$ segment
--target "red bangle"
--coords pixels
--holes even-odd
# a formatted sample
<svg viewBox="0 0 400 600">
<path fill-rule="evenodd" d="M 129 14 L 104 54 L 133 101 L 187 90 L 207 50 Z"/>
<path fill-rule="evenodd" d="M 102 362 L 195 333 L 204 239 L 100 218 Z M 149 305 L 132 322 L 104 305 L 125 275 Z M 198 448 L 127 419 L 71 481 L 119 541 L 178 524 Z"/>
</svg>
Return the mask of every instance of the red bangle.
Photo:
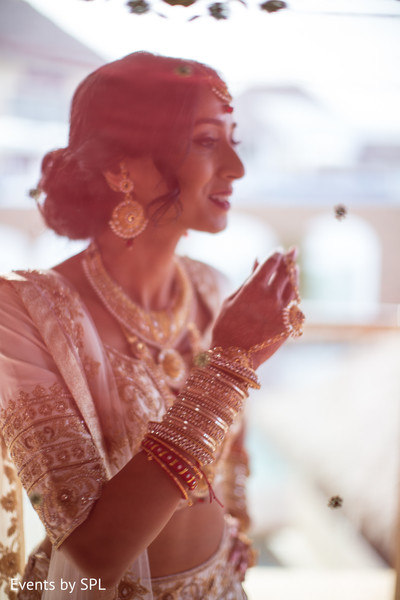
<svg viewBox="0 0 400 600">
<path fill-rule="evenodd" d="M 189 464 L 184 458 L 170 448 L 159 441 L 146 436 L 143 440 L 141 444 L 142 449 L 153 454 L 169 468 L 172 472 L 176 474 L 189 490 L 192 490 L 196 488 L 198 483 L 198 477 L 200 473 L 194 466 Z"/>
</svg>

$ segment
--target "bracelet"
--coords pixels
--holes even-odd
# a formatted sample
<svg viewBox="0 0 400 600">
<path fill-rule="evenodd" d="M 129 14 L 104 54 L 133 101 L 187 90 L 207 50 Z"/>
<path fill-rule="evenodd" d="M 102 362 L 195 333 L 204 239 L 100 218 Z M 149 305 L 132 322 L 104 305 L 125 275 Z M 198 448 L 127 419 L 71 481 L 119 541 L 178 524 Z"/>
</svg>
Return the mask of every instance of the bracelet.
<svg viewBox="0 0 400 600">
<path fill-rule="evenodd" d="M 201 391 L 208 390 L 206 391 L 218 390 L 219 395 L 220 394 L 230 395 L 232 391 L 242 396 L 243 400 L 248 397 L 248 386 L 244 383 L 232 377 L 227 373 L 223 373 L 211 365 L 209 365 L 207 369 L 194 368 L 187 381 L 187 385 L 188 387 L 192 385 L 200 387 Z"/>
<path fill-rule="evenodd" d="M 178 476 L 187 487 L 191 490 L 195 489 L 198 484 L 198 480 L 201 476 L 200 471 L 180 454 L 167 445 L 160 442 L 160 441 L 149 436 L 146 436 L 141 443 L 141 448 L 147 453 L 151 454 L 152 457 L 156 456 L 168 469 Z"/>
<path fill-rule="evenodd" d="M 190 394 L 185 394 L 181 400 L 182 406 L 192 406 L 197 411 L 201 411 L 212 416 L 215 422 L 220 423 L 221 428 L 223 428 L 226 434 L 229 428 L 233 423 L 237 415 L 236 411 L 229 407 L 224 408 L 218 405 L 217 400 L 207 399 L 205 402 L 204 397 L 199 400 L 199 396 L 194 396 Z"/>
<path fill-rule="evenodd" d="M 205 419 L 201 413 L 197 412 L 188 412 L 185 407 L 179 406 L 175 414 L 168 417 L 168 422 L 179 424 L 184 423 L 185 427 L 191 426 L 196 431 L 206 438 L 210 438 L 213 442 L 216 450 L 217 445 L 222 442 L 225 436 L 225 432 L 219 428 L 215 426 L 215 423 L 209 419 Z M 203 432 L 206 427 L 209 433 L 207 434 Z"/>
<path fill-rule="evenodd" d="M 242 362 L 244 354 L 240 352 L 240 358 L 236 361 L 237 352 L 230 350 L 226 358 L 220 360 L 219 351 L 215 351 L 218 361 L 227 365 L 227 372 L 222 372 L 217 363 L 213 365 L 211 360 L 203 367 L 195 367 L 191 372 L 186 385 L 178 396 L 174 403 L 165 414 L 161 422 L 149 421 L 148 434 L 152 439 L 160 442 L 164 447 L 172 445 L 175 452 L 184 452 L 186 462 L 197 465 L 199 469 L 213 462 L 219 447 L 223 442 L 226 434 L 237 415 L 243 408 L 244 401 L 248 395 L 248 380 L 254 386 L 254 371 L 246 366 L 244 370 L 239 373 L 237 365 Z M 209 356 L 213 356 L 214 351 L 210 351 Z M 233 365 L 230 369 L 230 359 Z"/>
<path fill-rule="evenodd" d="M 190 424 L 187 420 L 183 420 L 175 414 L 171 414 L 165 418 L 165 424 L 169 425 L 172 430 L 179 432 L 183 431 L 193 440 L 205 444 L 210 450 L 214 454 L 217 448 L 217 442 L 212 436 L 210 431 L 206 432 L 196 427 L 191 423 Z"/>
<path fill-rule="evenodd" d="M 203 477 L 203 473 L 198 463 L 193 461 L 189 456 L 184 456 L 179 452 L 177 448 L 166 442 L 160 443 L 159 439 L 151 434 L 146 434 L 144 439 L 153 441 L 158 443 L 162 446 L 169 451 L 174 453 L 192 469 L 199 480 Z"/>
<path fill-rule="evenodd" d="M 187 434 L 176 430 L 162 421 L 161 423 L 151 422 L 149 424 L 149 432 L 154 437 L 164 442 L 171 443 L 175 447 L 181 449 L 192 458 L 201 465 L 210 464 L 214 459 L 213 453 L 209 450 L 211 449 L 200 442 L 189 438 Z"/>
<path fill-rule="evenodd" d="M 147 454 L 147 460 L 153 460 L 159 464 L 162 468 L 174 482 L 180 491 L 183 499 L 188 500 L 189 498 L 188 494 L 184 486 L 180 483 L 178 479 L 161 459 L 149 449 L 145 449 L 145 453 Z"/>
<path fill-rule="evenodd" d="M 225 406 L 221 404 L 221 399 L 210 396 L 204 396 L 198 393 L 196 394 L 190 392 L 181 397 L 183 402 L 187 400 L 194 402 L 197 406 L 201 406 L 211 411 L 212 413 L 221 418 L 230 426 L 231 426 L 237 415 L 239 411 L 233 406 L 225 405 Z"/>
<path fill-rule="evenodd" d="M 227 432 L 229 428 L 226 422 L 219 417 L 214 415 L 209 411 L 207 409 L 196 404 L 191 403 L 190 400 L 185 399 L 185 402 L 178 406 L 176 411 L 178 416 L 183 419 L 189 419 L 195 426 L 200 425 L 209 426 L 217 435 L 221 434 L 224 436 Z"/>
<path fill-rule="evenodd" d="M 195 362 L 196 366 L 204 367 L 209 364 L 216 368 L 216 376 L 221 377 L 220 371 L 225 372 L 244 382 L 248 386 L 259 390 L 260 386 L 258 378 L 255 372 L 250 366 L 249 357 L 245 350 L 235 347 L 224 348 L 217 347 L 197 355 Z"/>
</svg>

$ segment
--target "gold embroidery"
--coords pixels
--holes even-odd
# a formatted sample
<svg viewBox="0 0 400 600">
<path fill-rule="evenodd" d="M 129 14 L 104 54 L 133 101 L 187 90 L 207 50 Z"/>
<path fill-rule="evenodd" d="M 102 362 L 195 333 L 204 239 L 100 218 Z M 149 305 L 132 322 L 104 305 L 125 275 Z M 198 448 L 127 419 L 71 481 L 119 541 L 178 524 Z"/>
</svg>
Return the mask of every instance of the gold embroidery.
<svg viewBox="0 0 400 600">
<path fill-rule="evenodd" d="M 13 512 L 15 510 L 16 506 L 16 492 L 12 489 L 9 493 L 1 497 L 0 501 L 1 505 L 5 511 L 9 512 Z"/>
<path fill-rule="evenodd" d="M 22 273 L 36 284 L 47 294 L 51 304 L 52 309 L 62 325 L 64 330 L 71 339 L 76 347 L 82 362 L 83 367 L 88 378 L 95 377 L 101 365 L 84 351 L 84 329 L 81 321 L 83 316 L 81 301 L 78 293 L 51 273 L 42 271 L 31 271 Z"/>
<path fill-rule="evenodd" d="M 2 556 L 0 560 L 0 573 L 1 573 L 10 577 L 14 575 L 18 572 L 18 557 L 17 553 L 13 552 L 7 551 L 3 545 L 1 545 L 0 548 L 2 552 Z"/>
<path fill-rule="evenodd" d="M 115 600 L 139 600 L 144 599 L 149 592 L 149 590 L 142 585 L 139 580 L 128 574 L 125 574 L 118 584 L 118 594 Z"/>
<path fill-rule="evenodd" d="M 107 429 L 105 436 L 108 453 L 114 459 L 124 446 L 129 445 L 132 455 L 136 454 L 140 448 L 140 442 L 147 430 L 148 420 L 160 420 L 166 410 L 172 403 L 175 397 L 166 384 L 155 377 L 146 364 L 139 360 L 123 354 L 112 348 L 106 347 L 107 352 L 113 372 L 117 386 L 121 409 L 126 427 L 126 435 L 118 439 L 113 432 L 112 422 Z"/>
<path fill-rule="evenodd" d="M 92 504 L 100 495 L 102 482 L 106 479 L 103 466 L 90 436 L 72 398 L 67 389 L 60 384 L 56 383 L 48 388 L 38 385 L 29 393 L 21 391 L 16 400 L 9 401 L 8 408 L 0 411 L 0 419 L 4 440 L 9 449 L 10 455 L 18 470 L 18 474 L 53 543 L 58 546 L 65 538 L 69 532 L 86 518 Z M 1 500 L 11 507 L 11 497 Z"/>
<path fill-rule="evenodd" d="M 16 600 L 16 595 L 10 588 L 10 578 L 17 578 L 21 571 L 24 558 L 21 505 L 20 486 L 15 469 L 11 462 L 5 444 L 0 437 L 1 454 L 0 459 L 4 472 L 2 496 L 0 498 L 0 503 L 3 511 L 2 516 L 2 526 L 6 535 L 6 544 L 0 543 L 0 597 L 4 597 L 12 600 Z"/>
</svg>

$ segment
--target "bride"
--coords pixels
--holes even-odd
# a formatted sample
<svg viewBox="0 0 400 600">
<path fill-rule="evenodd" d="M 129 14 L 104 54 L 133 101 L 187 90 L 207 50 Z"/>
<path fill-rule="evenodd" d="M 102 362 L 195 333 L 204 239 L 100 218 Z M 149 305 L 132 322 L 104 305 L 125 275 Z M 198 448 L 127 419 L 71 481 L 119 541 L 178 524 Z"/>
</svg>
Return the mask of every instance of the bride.
<svg viewBox="0 0 400 600">
<path fill-rule="evenodd" d="M 231 95 L 216 71 L 196 62 L 136 52 L 97 70 L 80 83 L 72 102 L 68 146 L 45 155 L 39 189 L 44 198 L 39 207 L 48 226 L 61 235 L 91 241 L 86 250 L 49 270 L 12 273 L 0 278 L 0 390 L 4 480 L 16 501 L 8 505 L 7 519 L 14 519 L 2 547 L 2 565 L 17 561 L 19 498 L 16 471 L 46 529 L 47 537 L 30 556 L 22 581 L 12 579 L 19 598 L 108 598 L 240 600 L 246 597 L 241 583 L 253 557 L 250 542 L 244 533 L 249 523 L 245 502 L 244 479 L 249 470 L 245 450 L 243 408 L 250 389 L 259 386 L 255 370 L 292 334 L 299 334 L 303 316 L 298 307 L 296 252 L 276 253 L 256 268 L 241 288 L 221 305 L 222 275 L 207 265 L 175 254 L 177 243 L 188 229 L 217 233 L 226 227 L 235 180 L 244 176 L 244 167 L 236 152 L 235 123 Z M 10 591 L 10 580 L 3 579 L 4 589 Z"/>
</svg>

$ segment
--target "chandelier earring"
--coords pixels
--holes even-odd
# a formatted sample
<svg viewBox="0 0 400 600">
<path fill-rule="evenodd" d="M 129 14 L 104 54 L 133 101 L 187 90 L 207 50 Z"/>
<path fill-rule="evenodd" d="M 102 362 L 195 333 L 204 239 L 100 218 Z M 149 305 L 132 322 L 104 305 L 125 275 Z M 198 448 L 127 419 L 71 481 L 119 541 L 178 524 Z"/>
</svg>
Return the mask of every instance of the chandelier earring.
<svg viewBox="0 0 400 600">
<path fill-rule="evenodd" d="M 143 232 L 148 223 L 143 206 L 132 198 L 132 193 L 134 188 L 134 184 L 127 172 L 125 165 L 121 163 L 121 178 L 117 185 L 112 185 L 112 190 L 124 193 L 124 200 L 117 204 L 114 209 L 109 224 L 111 229 L 117 236 L 127 240 L 131 240 Z"/>
</svg>

